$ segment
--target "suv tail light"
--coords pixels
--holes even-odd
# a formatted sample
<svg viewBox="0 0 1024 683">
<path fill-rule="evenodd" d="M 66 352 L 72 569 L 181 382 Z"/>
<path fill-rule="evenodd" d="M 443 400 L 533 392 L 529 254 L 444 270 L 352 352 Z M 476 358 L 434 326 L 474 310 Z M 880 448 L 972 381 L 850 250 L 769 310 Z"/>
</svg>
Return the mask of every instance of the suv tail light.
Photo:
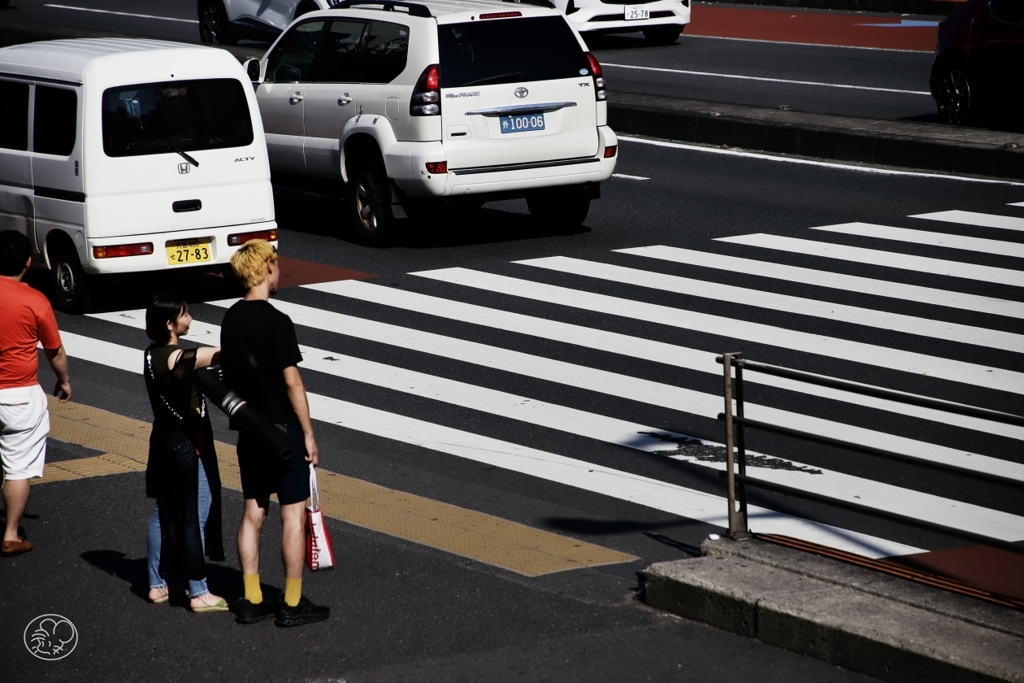
<svg viewBox="0 0 1024 683">
<path fill-rule="evenodd" d="M 589 62 L 594 81 L 596 98 L 599 102 L 606 100 L 607 95 L 606 93 L 602 67 L 596 58 L 591 53 L 587 52 L 586 56 Z"/>
<path fill-rule="evenodd" d="M 410 102 L 410 115 L 415 116 L 436 116 L 441 114 L 440 91 L 440 81 L 439 66 L 435 64 L 427 67 L 421 75 L 414 89 Z"/>
</svg>

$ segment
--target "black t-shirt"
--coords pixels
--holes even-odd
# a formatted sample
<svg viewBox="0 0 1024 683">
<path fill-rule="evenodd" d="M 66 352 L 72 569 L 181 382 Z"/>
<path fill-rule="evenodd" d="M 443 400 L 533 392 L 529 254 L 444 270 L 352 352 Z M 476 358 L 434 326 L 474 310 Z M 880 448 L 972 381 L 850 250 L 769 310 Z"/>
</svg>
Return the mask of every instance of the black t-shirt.
<svg viewBox="0 0 1024 683">
<path fill-rule="evenodd" d="M 283 372 L 287 367 L 296 366 L 302 360 L 293 323 L 287 315 L 274 308 L 269 302 L 239 300 L 226 312 L 221 325 L 221 364 L 227 385 L 269 421 L 277 424 L 298 423 L 289 400 Z"/>
</svg>

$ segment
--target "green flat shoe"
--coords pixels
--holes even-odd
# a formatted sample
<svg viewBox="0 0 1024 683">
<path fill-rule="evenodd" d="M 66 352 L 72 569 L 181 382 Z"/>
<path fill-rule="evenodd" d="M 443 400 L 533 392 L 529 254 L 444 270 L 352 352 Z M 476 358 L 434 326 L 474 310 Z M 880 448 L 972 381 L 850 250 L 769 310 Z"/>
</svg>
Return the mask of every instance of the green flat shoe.
<svg viewBox="0 0 1024 683">
<path fill-rule="evenodd" d="M 211 605 L 204 604 L 204 605 L 197 607 L 190 607 L 193 612 L 196 613 L 225 612 L 229 610 L 228 603 L 222 598 L 215 603 Z"/>
</svg>

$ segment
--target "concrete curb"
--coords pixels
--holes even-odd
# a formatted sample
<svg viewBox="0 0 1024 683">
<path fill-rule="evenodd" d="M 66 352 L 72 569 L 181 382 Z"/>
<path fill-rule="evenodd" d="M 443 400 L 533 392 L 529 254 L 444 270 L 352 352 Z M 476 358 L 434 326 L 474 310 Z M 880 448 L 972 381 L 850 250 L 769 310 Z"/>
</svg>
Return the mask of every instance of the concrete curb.
<svg viewBox="0 0 1024 683">
<path fill-rule="evenodd" d="M 704 5 L 726 4 L 730 6 L 734 4 L 802 9 L 817 9 L 868 12 L 887 12 L 905 14 L 915 14 L 945 17 L 966 0 L 714 0 L 710 2 L 694 3 Z"/>
<path fill-rule="evenodd" d="M 643 600 L 653 607 L 884 680 L 901 682 L 927 680 L 931 683 L 1024 681 L 1024 614 L 851 565 L 761 541 L 734 541 L 723 539 L 702 544 L 703 557 L 655 564 L 639 574 Z"/>
<path fill-rule="evenodd" d="M 884 121 L 751 107 L 628 93 L 610 93 L 608 123 L 616 132 L 681 141 L 735 147 L 751 150 L 832 160 L 1024 181 L 1024 132 L 1009 132 L 947 126 L 941 124 L 898 121 Z"/>
</svg>

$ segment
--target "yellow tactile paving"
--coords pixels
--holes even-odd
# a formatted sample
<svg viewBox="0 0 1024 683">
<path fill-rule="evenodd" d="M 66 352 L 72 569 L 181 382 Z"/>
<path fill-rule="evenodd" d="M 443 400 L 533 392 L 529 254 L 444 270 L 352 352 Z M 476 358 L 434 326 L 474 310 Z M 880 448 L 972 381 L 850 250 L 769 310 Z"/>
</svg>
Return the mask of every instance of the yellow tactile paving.
<svg viewBox="0 0 1024 683">
<path fill-rule="evenodd" d="M 529 576 L 536 576 L 585 567 L 630 562 L 637 557 L 493 516 L 377 485 L 318 468 L 322 508 L 329 517 Z M 38 483 L 43 483 L 143 470 L 148 456 L 149 423 L 75 403 L 62 404 L 50 398 L 51 437 L 106 452 L 99 456 L 48 464 L 45 475 Z M 216 446 L 223 487 L 236 490 L 241 488 L 235 450 L 231 445 L 217 442 Z"/>
</svg>

